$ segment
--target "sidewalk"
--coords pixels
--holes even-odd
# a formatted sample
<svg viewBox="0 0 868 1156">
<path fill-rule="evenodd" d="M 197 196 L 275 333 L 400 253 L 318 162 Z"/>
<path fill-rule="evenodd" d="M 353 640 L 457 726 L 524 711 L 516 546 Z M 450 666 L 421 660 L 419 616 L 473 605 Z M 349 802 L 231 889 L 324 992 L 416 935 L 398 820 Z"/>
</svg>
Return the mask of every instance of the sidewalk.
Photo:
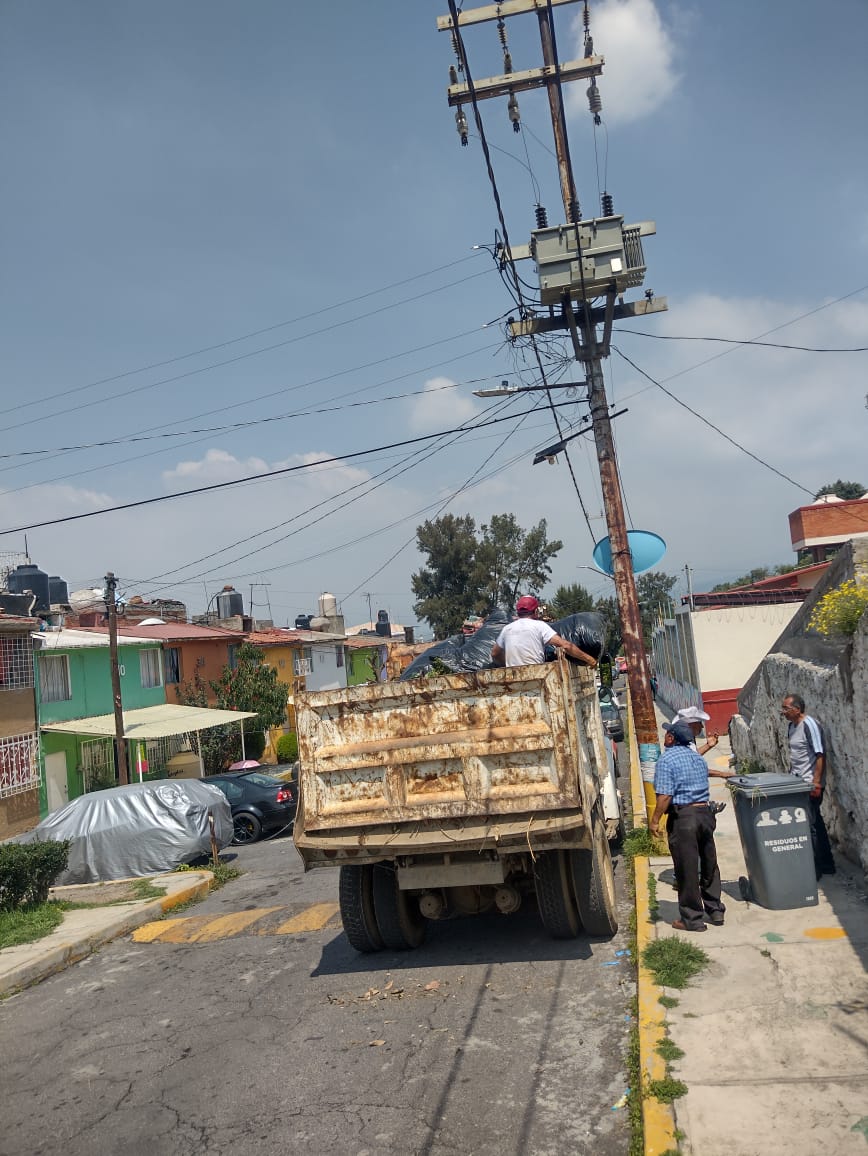
<svg viewBox="0 0 868 1156">
<path fill-rule="evenodd" d="M 711 798 L 728 803 L 717 819 L 716 842 L 727 911 L 724 927 L 709 926 L 704 934 L 676 932 L 669 925 L 679 916 L 670 858 L 651 858 L 648 867 L 657 880 L 659 919 L 649 930 L 650 937 L 677 936 L 705 950 L 711 964 L 683 990 L 666 989 L 679 1003 L 665 1013 L 671 1040 L 686 1054 L 670 1064 L 671 1075 L 687 1084 L 688 1093 L 674 1102 L 675 1124 L 681 1133 L 680 1152 L 701 1156 L 868 1156 L 868 897 L 861 879 L 839 859 L 838 874 L 820 880 L 820 905 L 778 912 L 742 900 L 737 879 L 747 874 L 730 793 L 723 780 L 711 778 Z M 707 757 L 710 766 L 725 769 L 731 753 L 724 738 Z"/>
<path fill-rule="evenodd" d="M 77 908 L 65 912 L 62 924 L 49 935 L 35 942 L 0 950 L 0 999 L 33 984 L 85 957 L 98 948 L 116 938 L 127 934 L 143 924 L 161 918 L 164 913 L 192 899 L 204 897 L 210 889 L 213 877 L 210 871 L 203 869 L 148 877 L 150 883 L 165 888 L 166 894 L 161 897 L 90 908 Z M 75 891 L 77 901 L 82 887 L 66 888 L 53 888 L 52 897 L 62 900 L 64 891 Z M 99 885 L 92 885 L 96 897 Z"/>
</svg>

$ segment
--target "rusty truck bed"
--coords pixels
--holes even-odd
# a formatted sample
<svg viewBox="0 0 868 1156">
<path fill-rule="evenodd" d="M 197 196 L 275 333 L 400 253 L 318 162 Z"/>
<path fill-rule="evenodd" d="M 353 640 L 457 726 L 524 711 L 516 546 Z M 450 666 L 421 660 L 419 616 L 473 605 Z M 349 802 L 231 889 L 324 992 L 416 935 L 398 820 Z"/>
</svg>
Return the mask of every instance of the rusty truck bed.
<svg viewBox="0 0 868 1156">
<path fill-rule="evenodd" d="M 600 788 L 599 767 L 606 768 L 602 734 L 596 721 L 594 680 L 590 672 L 561 660 L 553 663 L 416 680 L 364 685 L 343 690 L 299 695 L 296 702 L 300 763 L 301 802 L 294 838 L 306 862 L 313 849 L 403 843 L 408 828 L 415 829 L 414 843 L 418 847 L 423 828 L 431 830 L 434 843 L 455 838 L 459 829 L 494 830 L 506 837 L 526 828 L 530 815 L 540 831 L 582 824 Z"/>
</svg>

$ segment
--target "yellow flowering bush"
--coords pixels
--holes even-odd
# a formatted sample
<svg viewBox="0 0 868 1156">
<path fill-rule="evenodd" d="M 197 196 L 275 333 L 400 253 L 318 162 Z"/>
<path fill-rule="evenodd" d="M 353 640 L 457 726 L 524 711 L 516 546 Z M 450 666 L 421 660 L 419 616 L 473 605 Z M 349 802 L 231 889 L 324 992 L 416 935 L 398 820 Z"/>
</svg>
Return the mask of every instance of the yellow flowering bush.
<svg viewBox="0 0 868 1156">
<path fill-rule="evenodd" d="M 810 628 L 826 636 L 854 634 L 862 616 L 868 608 L 868 578 L 863 578 L 847 580 L 822 597 L 814 609 L 808 624 Z"/>
</svg>

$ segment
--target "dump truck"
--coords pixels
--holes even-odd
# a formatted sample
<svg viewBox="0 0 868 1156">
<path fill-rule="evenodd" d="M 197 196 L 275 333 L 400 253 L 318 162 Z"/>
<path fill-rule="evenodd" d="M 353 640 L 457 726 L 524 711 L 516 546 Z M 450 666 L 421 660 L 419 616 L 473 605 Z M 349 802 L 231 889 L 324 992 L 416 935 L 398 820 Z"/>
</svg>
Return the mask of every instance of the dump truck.
<svg viewBox="0 0 868 1156">
<path fill-rule="evenodd" d="M 428 920 L 497 910 L 508 915 L 534 895 L 546 930 L 555 937 L 611 936 L 618 930 L 610 842 L 623 830 L 610 743 L 604 736 L 593 673 L 559 655 L 555 662 L 364 685 L 296 695 L 300 797 L 293 838 L 306 869 L 338 865 L 340 910 L 346 937 L 359 952 L 413 949 L 423 941 Z"/>
</svg>

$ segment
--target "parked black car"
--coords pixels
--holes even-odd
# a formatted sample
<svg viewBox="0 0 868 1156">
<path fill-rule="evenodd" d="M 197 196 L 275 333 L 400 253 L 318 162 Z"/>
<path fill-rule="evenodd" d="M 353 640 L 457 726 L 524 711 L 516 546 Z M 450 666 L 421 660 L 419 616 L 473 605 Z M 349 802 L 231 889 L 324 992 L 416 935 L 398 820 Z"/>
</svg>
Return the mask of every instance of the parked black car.
<svg viewBox="0 0 868 1156">
<path fill-rule="evenodd" d="M 297 807 L 297 794 L 293 784 L 255 770 L 224 773 L 208 777 L 206 781 L 220 789 L 230 803 L 234 830 L 232 844 L 244 844 L 256 842 L 261 836 L 288 826 L 294 821 Z"/>
</svg>

